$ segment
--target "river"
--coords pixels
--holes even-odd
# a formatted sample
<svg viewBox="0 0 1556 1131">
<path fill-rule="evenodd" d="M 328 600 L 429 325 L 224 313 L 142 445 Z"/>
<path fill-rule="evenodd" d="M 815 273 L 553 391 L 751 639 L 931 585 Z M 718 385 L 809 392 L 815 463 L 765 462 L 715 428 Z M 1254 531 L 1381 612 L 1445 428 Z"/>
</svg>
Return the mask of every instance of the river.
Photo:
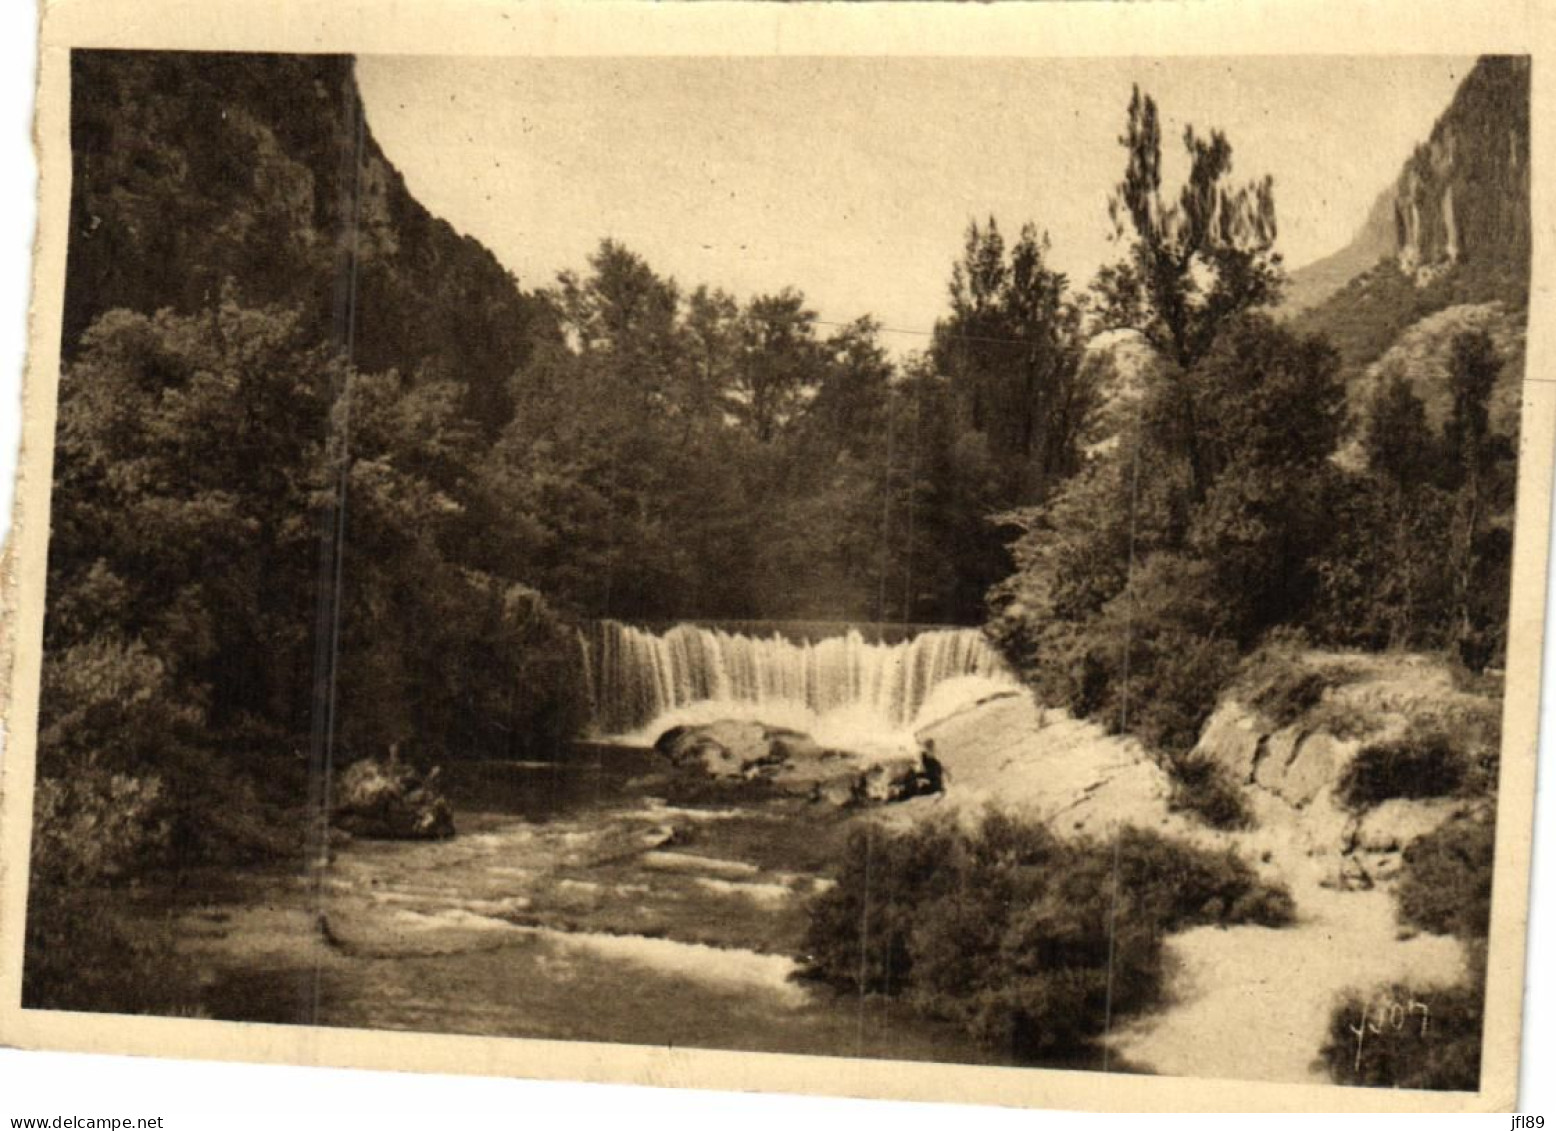
<svg viewBox="0 0 1556 1131">
<path fill-rule="evenodd" d="M 314 875 L 198 876 L 180 893 L 145 891 L 137 898 L 143 921 L 173 921 L 181 976 L 198 985 L 206 1013 L 220 1019 L 970 1063 L 1008 1063 L 952 1026 L 916 1016 L 899 1001 L 845 995 L 801 978 L 808 901 L 823 891 L 851 831 L 873 814 L 726 786 L 674 790 L 651 749 L 615 742 L 581 745 L 566 761 L 462 763 L 446 767 L 445 783 L 456 812 L 458 836 L 438 843 L 352 840 L 338 846 L 329 865 Z M 595 692 L 614 695 L 612 719 L 643 732 L 694 716 L 739 713 L 874 736 L 890 747 L 959 679 L 977 686 L 1003 677 L 976 633 L 943 633 L 892 644 L 867 644 L 857 637 L 811 644 L 691 629 L 658 635 L 622 630 L 590 667 Z"/>
<path fill-rule="evenodd" d="M 145 918 L 175 917 L 182 977 L 196 981 L 207 1011 L 215 1018 L 400 1030 L 1000 1064 L 953 1028 L 915 1017 L 897 1002 L 849 997 L 796 978 L 805 929 L 805 901 L 827 885 L 825 874 L 855 820 L 794 800 L 668 804 L 641 772 L 646 752 L 620 750 L 553 765 L 490 763 L 461 767 L 451 782 L 460 834 L 444 842 L 353 841 L 339 849 L 321 881 L 300 876 L 212 877 L 181 892 L 141 893 Z"/>
</svg>

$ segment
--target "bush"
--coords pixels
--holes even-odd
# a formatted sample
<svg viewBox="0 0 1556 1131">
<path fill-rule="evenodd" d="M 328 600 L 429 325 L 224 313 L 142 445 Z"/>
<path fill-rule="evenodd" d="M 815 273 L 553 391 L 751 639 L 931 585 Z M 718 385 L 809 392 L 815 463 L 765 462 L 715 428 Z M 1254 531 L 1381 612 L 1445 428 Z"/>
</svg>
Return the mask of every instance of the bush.
<svg viewBox="0 0 1556 1131">
<path fill-rule="evenodd" d="M 1465 1091 L 1479 1089 L 1484 997 L 1483 978 L 1475 978 L 1471 984 L 1444 988 L 1395 984 L 1369 996 L 1351 990 L 1331 1013 L 1328 1037 L 1320 1053 L 1335 1083 L 1366 1086 Z"/>
<path fill-rule="evenodd" d="M 162 782 L 157 777 L 137 778 L 89 767 L 69 779 L 39 778 L 35 789 L 33 842 L 31 871 L 34 883 L 79 885 L 96 883 L 143 868 L 159 860 L 167 844 L 169 832 Z"/>
<path fill-rule="evenodd" d="M 1403 869 L 1397 894 L 1400 916 L 1405 922 L 1428 931 L 1474 939 L 1484 939 L 1489 927 L 1495 840 L 1494 822 L 1487 816 L 1451 821 L 1408 845 L 1403 856 Z"/>
<path fill-rule="evenodd" d="M 1252 923 L 1274 926 L 1291 921 L 1293 906 L 1285 890 L 1262 884 L 1235 854 L 1203 851 L 1136 828 L 1123 828 L 1113 842 L 1060 839 L 1045 826 L 994 813 L 969 832 L 943 821 L 898 834 L 870 828 L 851 839 L 836 886 L 813 901 L 807 940 L 809 974 L 848 991 L 900 995 L 925 1013 L 955 1021 L 982 1042 L 1026 1058 L 1079 1047 L 1102 1032 L 1109 1016 L 1142 1009 L 1160 998 L 1163 935 L 1194 924 Z"/>
<path fill-rule="evenodd" d="M 1191 753 L 1168 757 L 1166 764 L 1172 784 L 1168 807 L 1174 811 L 1191 813 L 1210 827 L 1221 829 L 1248 828 L 1254 820 L 1246 798 L 1241 788 L 1223 766 L 1208 757 Z"/>
<path fill-rule="evenodd" d="M 1147 662 L 1140 664 L 1131 692 L 1135 719 L 1130 729 L 1151 749 L 1170 752 L 1192 749 L 1215 707 L 1219 694 L 1235 668 L 1236 646 L 1229 641 L 1183 633 L 1168 632 L 1150 641 Z"/>
<path fill-rule="evenodd" d="M 1468 770 L 1468 760 L 1452 740 L 1442 731 L 1416 729 L 1399 739 L 1370 744 L 1359 751 L 1340 779 L 1337 790 L 1342 803 L 1353 809 L 1363 809 L 1393 798 L 1414 799 L 1450 795 L 1462 785 Z"/>
<path fill-rule="evenodd" d="M 925 822 L 905 832 L 885 833 L 869 824 L 850 837 L 836 886 L 812 903 L 806 944 L 809 972 L 835 984 L 847 984 L 868 992 L 898 994 L 907 986 L 911 962 L 908 941 L 914 927 L 914 912 L 944 895 L 953 881 L 948 863 L 964 843 L 951 821 Z"/>
<path fill-rule="evenodd" d="M 40 778 L 35 789 L 33 844 L 23 972 L 23 1002 L 27 1007 L 129 1013 L 164 1013 L 190 1009 L 191 1003 L 175 996 L 166 972 L 174 954 L 167 941 L 148 942 L 130 937 L 118 921 L 116 897 L 104 884 L 160 863 L 170 842 L 167 801 L 161 780 L 111 773 L 88 763 L 69 779 Z"/>
<path fill-rule="evenodd" d="M 1088 630 L 1093 644 L 1088 651 L 1090 688 L 1084 697 L 1086 709 L 1115 730 L 1128 731 L 1154 750 L 1170 753 L 1192 749 L 1236 666 L 1238 647 L 1224 632 L 1223 614 L 1210 583 L 1207 565 L 1172 554 L 1158 554 L 1147 560 L 1120 595 L 1107 603 L 1098 622 Z"/>
</svg>

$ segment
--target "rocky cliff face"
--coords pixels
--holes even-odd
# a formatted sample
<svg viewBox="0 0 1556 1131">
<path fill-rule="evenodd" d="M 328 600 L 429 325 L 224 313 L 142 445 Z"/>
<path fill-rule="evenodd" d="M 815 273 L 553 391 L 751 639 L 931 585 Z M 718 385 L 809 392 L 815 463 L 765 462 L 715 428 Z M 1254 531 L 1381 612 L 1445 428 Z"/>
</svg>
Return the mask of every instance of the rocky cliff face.
<svg viewBox="0 0 1556 1131">
<path fill-rule="evenodd" d="M 335 341 L 365 370 L 429 371 L 466 382 L 473 412 L 490 421 L 504 414 L 507 379 L 522 358 L 538 308 L 488 250 L 433 216 L 408 194 L 400 175 L 378 147 L 364 118 L 350 57 L 163 52 L 76 51 L 72 59 L 72 151 L 74 186 L 62 346 L 70 358 L 85 327 L 107 309 L 197 311 L 226 295 L 252 305 L 279 303 L 298 310 L 319 341 Z"/>
<path fill-rule="evenodd" d="M 1335 255 L 1293 272 L 1285 306 L 1292 312 L 1314 307 L 1384 259 L 1419 288 L 1431 286 L 1457 270 L 1474 276 L 1473 293 L 1453 295 L 1455 302 L 1508 298 L 1502 293 L 1481 293 L 1500 276 L 1511 275 L 1526 281 L 1530 254 L 1529 169 L 1529 59 L 1494 55 L 1478 61 L 1429 135 L 1405 165 L 1395 182 L 1384 190 L 1355 239 Z"/>
<path fill-rule="evenodd" d="M 1477 63 L 1425 144 L 1417 148 L 1392 190 L 1397 259 L 1401 269 L 1422 284 L 1462 261 L 1488 259 L 1527 264 L 1530 244 L 1529 181 L 1529 59 L 1518 57 L 1487 57 Z"/>
</svg>

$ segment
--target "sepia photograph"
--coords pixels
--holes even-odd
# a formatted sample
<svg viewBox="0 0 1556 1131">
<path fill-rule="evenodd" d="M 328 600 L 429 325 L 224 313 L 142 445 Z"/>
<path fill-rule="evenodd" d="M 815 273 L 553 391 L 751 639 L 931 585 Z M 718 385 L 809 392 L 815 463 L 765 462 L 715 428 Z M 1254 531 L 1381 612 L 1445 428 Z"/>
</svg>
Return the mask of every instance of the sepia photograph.
<svg viewBox="0 0 1556 1131">
<path fill-rule="evenodd" d="M 209 50 L 70 44 L 59 50 L 60 284 L 51 297 L 47 425 L 38 555 L 9 601 L 37 602 L 34 671 L 12 657 L 30 754 L 5 762 L 18 1017 L 166 1018 L 206 1030 L 447 1036 L 800 1057 L 815 1078 L 844 1061 L 1309 1086 L 1324 1096 L 1487 1094 L 1488 1071 L 1515 1082 L 1552 448 L 1549 399 L 1530 394 L 1532 56 L 1518 53 L 1044 55 L 632 54 Z M 1489 978 L 1513 1007 L 1492 1027 Z"/>
</svg>

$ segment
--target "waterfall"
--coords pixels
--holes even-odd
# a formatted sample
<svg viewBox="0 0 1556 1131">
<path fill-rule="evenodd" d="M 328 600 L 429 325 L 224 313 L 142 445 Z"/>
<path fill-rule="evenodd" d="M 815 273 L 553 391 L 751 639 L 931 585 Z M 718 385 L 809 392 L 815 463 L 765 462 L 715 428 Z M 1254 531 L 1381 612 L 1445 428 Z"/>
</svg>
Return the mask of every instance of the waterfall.
<svg viewBox="0 0 1556 1131">
<path fill-rule="evenodd" d="M 650 743 L 669 726 L 741 717 L 805 731 L 829 745 L 896 745 L 925 719 L 928 708 L 942 715 L 977 696 L 1016 685 L 1000 658 L 977 629 L 932 629 L 896 643 L 870 643 L 855 629 L 819 640 L 795 642 L 775 632 L 767 636 L 682 624 L 661 633 L 610 621 L 598 623 L 583 643 L 597 733 Z"/>
</svg>

